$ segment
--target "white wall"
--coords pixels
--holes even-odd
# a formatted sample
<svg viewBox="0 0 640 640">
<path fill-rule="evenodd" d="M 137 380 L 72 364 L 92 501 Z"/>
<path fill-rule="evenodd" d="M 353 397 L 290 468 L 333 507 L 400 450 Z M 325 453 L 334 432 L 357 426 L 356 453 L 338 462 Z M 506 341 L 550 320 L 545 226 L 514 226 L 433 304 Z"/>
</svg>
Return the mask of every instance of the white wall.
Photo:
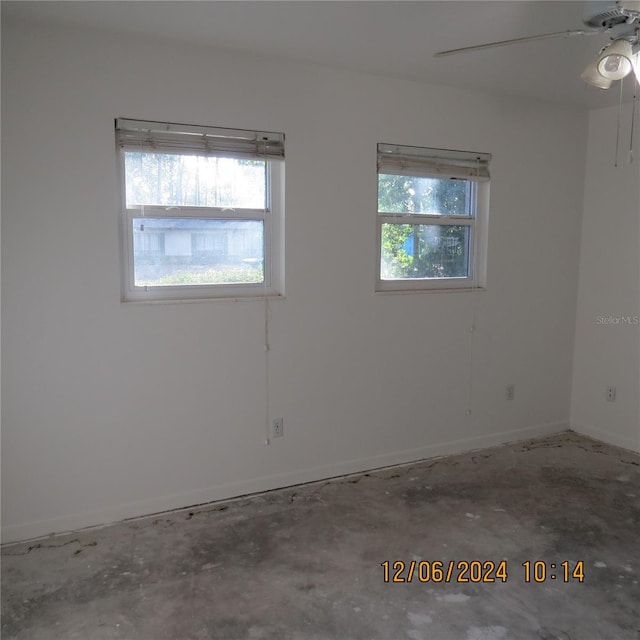
<svg viewBox="0 0 640 640">
<path fill-rule="evenodd" d="M 5 23 L 3 27 L 3 386 L 2 508 L 5 540 L 23 538 L 359 470 L 558 431 L 568 427 L 585 144 L 586 116 L 571 109 L 404 81 L 265 60 L 181 44 Z M 113 121 L 116 116 L 286 132 L 286 299 L 272 302 L 269 415 L 284 417 L 285 436 L 266 447 L 264 317 L 262 302 L 137 305 L 120 303 L 117 205 Z M 377 141 L 492 152 L 493 156 L 487 292 L 374 295 Z M 466 415 L 470 356 L 468 331 L 474 309 L 478 317 L 472 372 L 471 415 Z M 516 384 L 516 400 L 505 402 L 504 385 Z"/>
<path fill-rule="evenodd" d="M 631 126 L 631 108 L 629 104 L 624 110 L 621 122 L 619 165 L 615 166 L 616 131 L 618 116 L 617 108 L 593 110 L 590 114 L 580 264 L 579 293 L 577 311 L 571 418 L 573 429 L 620 446 L 640 451 L 640 141 L 636 121 L 635 163 L 628 163 Z M 613 384 L 617 390 L 615 403 L 606 402 L 605 389 Z"/>
</svg>

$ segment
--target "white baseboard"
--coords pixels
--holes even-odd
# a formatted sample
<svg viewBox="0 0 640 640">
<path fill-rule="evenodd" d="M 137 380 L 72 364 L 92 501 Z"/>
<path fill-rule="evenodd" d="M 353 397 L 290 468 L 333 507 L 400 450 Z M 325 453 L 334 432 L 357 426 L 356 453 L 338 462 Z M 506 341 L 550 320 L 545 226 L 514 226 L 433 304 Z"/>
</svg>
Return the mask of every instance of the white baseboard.
<svg viewBox="0 0 640 640">
<path fill-rule="evenodd" d="M 621 436 L 615 433 L 591 426 L 575 424 L 571 423 L 571 430 L 584 435 L 588 436 L 606 443 L 640 453 L 640 425 L 636 437 L 631 437 Z"/>
<path fill-rule="evenodd" d="M 391 466 L 413 462 L 424 459 L 466 452 L 531 438 L 541 437 L 568 430 L 568 423 L 553 423 L 515 430 L 496 432 L 480 436 L 444 442 L 431 445 L 364 458 L 358 458 L 322 466 L 209 487 L 200 490 L 174 494 L 54 518 L 3 526 L 2 531 L 3 544 L 109 524 L 123 520 L 174 510 L 305 483 Z"/>
</svg>

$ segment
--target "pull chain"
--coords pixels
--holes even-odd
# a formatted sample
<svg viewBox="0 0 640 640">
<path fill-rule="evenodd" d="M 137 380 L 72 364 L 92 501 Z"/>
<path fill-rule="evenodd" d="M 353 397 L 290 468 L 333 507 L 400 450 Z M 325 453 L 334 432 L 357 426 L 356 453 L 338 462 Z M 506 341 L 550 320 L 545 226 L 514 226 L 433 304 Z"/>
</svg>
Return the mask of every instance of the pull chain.
<svg viewBox="0 0 640 640">
<path fill-rule="evenodd" d="M 635 117 L 637 105 L 637 82 L 634 87 L 634 95 L 632 107 L 631 132 L 630 137 L 629 158 L 629 162 L 632 164 L 634 161 L 634 152 L 633 148 L 634 142 L 634 131 Z"/>
<path fill-rule="evenodd" d="M 619 105 L 617 125 L 616 141 L 615 156 L 615 160 L 614 165 L 617 169 L 618 165 L 618 156 L 619 144 L 621 121 L 622 110 L 623 96 L 623 85 L 624 77 L 620 82 L 620 88 Z"/>
</svg>

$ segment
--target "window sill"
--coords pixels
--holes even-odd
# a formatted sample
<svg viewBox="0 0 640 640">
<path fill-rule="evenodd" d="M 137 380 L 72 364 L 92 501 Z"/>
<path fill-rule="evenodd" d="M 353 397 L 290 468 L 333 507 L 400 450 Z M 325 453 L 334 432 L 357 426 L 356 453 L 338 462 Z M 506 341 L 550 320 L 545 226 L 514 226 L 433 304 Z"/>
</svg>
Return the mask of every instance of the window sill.
<svg viewBox="0 0 640 640">
<path fill-rule="evenodd" d="M 442 293 L 485 292 L 487 288 L 484 286 L 478 286 L 474 287 L 451 287 L 447 288 L 443 287 L 435 288 L 413 289 L 399 289 L 377 290 L 375 291 L 375 295 L 400 295 L 423 294 Z"/>
<path fill-rule="evenodd" d="M 252 295 L 250 296 L 239 296 L 195 298 L 169 299 L 153 299 L 147 300 L 137 299 L 133 300 L 121 299 L 121 305 L 126 306 L 166 305 L 187 304 L 197 304 L 223 302 L 252 302 L 268 300 L 283 300 L 287 297 L 283 294 L 269 294 L 265 296 Z"/>
</svg>

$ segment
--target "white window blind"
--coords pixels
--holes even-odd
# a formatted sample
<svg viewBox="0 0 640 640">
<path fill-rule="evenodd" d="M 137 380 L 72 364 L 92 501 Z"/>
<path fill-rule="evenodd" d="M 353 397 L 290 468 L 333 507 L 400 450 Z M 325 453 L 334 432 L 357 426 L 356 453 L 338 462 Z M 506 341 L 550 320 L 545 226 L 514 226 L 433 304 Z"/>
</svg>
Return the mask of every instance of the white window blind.
<svg viewBox="0 0 640 640">
<path fill-rule="evenodd" d="M 451 178 L 485 182 L 490 179 L 489 168 L 491 154 L 462 151 L 457 151 L 385 144 L 379 143 L 378 148 L 378 174 L 385 174 L 419 176 L 432 176 L 442 178 Z"/>
<path fill-rule="evenodd" d="M 120 148 L 130 151 L 142 151 L 148 153 L 157 153 L 214 156 L 275 160 L 284 160 L 284 133 L 230 129 L 123 119 L 116 119 L 117 144 Z"/>
</svg>

